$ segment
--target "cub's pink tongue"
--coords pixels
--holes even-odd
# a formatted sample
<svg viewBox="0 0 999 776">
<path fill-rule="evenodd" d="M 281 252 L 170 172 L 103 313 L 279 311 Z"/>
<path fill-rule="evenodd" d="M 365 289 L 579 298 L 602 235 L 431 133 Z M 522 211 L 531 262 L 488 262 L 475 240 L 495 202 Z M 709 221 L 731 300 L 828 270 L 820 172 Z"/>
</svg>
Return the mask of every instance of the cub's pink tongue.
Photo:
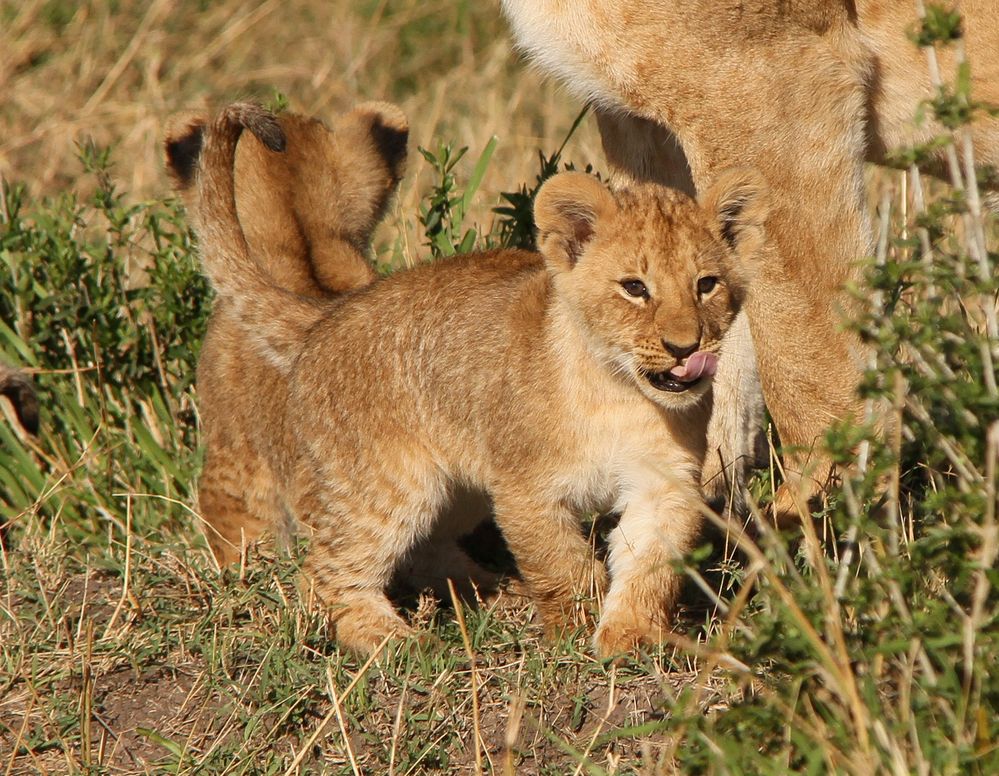
<svg viewBox="0 0 999 776">
<path fill-rule="evenodd" d="M 712 353 L 698 351 L 688 357 L 685 364 L 676 366 L 669 371 L 671 375 L 682 382 L 692 382 L 703 376 L 711 376 L 715 374 L 717 366 L 717 356 Z"/>
</svg>

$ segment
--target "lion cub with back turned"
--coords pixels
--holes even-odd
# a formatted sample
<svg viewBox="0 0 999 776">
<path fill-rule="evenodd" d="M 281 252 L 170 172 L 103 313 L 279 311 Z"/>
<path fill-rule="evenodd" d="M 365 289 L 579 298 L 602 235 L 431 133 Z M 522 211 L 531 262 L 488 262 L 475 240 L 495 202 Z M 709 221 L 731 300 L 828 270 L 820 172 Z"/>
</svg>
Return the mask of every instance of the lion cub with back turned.
<svg viewBox="0 0 999 776">
<path fill-rule="evenodd" d="M 495 251 L 424 265 L 330 300 L 304 298 L 284 291 L 253 260 L 236 213 L 232 159 L 244 126 L 273 147 L 281 146 L 280 127 L 269 113 L 245 103 L 224 109 L 205 134 L 196 219 L 206 273 L 251 342 L 286 379 L 287 394 L 270 396 L 268 417 L 245 417 L 244 424 L 271 468 L 273 497 L 312 537 L 303 573 L 329 611 L 342 645 L 365 652 L 409 629 L 383 593 L 395 568 L 432 529 L 454 486 L 483 487 L 493 498 L 496 519 L 545 623 L 557 627 L 604 574 L 581 535 L 578 518 L 586 509 L 613 508 L 623 513 L 609 543 L 610 586 L 594 640 L 600 654 L 614 654 L 656 638 L 668 625 L 680 581 L 671 563 L 691 547 L 699 527 L 698 477 L 704 452 L 705 402 L 720 340 L 744 299 L 763 236 L 767 207 L 764 186 L 754 171 L 727 170 L 698 201 L 660 186 L 645 185 L 613 194 L 594 178 L 578 173 L 559 174 L 543 185 L 534 204 L 541 252 Z"/>
<path fill-rule="evenodd" d="M 391 103 L 364 103 L 336 119 L 330 127 L 313 118 L 284 112 L 278 117 L 286 150 L 274 152 L 250 132 L 242 135 L 235 153 L 235 181 L 237 212 L 250 255 L 275 285 L 297 295 L 331 299 L 342 292 L 371 283 L 377 277 L 367 258 L 370 235 L 383 214 L 401 176 L 406 154 L 408 123 L 402 111 Z M 229 299 L 220 298 L 214 308 L 202 348 L 197 380 L 202 433 L 207 453 L 199 484 L 199 508 L 204 518 L 208 543 L 221 566 L 238 560 L 243 544 L 255 541 L 279 520 L 281 509 L 275 494 L 274 476 L 259 443 L 262 433 L 249 419 L 266 423 L 273 397 L 288 393 L 287 376 L 272 366 L 264 353 L 253 347 Z M 212 225 L 198 222 L 203 211 L 197 182 L 204 136 L 211 117 L 206 113 L 185 112 L 171 121 L 166 134 L 165 151 L 167 168 L 198 234 L 205 239 Z"/>
</svg>

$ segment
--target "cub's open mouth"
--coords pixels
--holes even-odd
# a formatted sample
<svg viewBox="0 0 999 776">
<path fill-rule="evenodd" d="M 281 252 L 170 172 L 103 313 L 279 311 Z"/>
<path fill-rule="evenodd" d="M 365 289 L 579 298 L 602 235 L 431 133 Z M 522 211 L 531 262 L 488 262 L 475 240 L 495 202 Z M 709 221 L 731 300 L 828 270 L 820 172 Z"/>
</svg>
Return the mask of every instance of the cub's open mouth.
<svg viewBox="0 0 999 776">
<path fill-rule="evenodd" d="M 709 378 L 715 374 L 717 367 L 717 356 L 713 353 L 698 351 L 687 358 L 685 363 L 676 365 L 669 370 L 658 372 L 644 372 L 645 376 L 653 387 L 660 391 L 683 392 L 697 385 L 705 378 Z"/>
<path fill-rule="evenodd" d="M 660 391 L 679 392 L 683 392 L 697 385 L 701 381 L 701 377 L 689 382 L 681 381 L 675 377 L 668 371 L 651 373 L 645 373 L 645 377 L 653 387 Z"/>
</svg>

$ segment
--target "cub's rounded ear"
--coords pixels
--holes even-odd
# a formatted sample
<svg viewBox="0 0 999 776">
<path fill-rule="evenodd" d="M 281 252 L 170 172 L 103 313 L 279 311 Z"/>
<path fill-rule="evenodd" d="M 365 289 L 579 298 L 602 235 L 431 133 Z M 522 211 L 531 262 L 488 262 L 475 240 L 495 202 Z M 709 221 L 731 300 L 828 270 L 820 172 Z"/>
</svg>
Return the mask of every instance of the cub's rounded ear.
<svg viewBox="0 0 999 776">
<path fill-rule="evenodd" d="M 536 195 L 534 209 L 538 247 L 551 268 L 569 270 L 575 265 L 593 235 L 597 221 L 613 214 L 617 209 L 617 204 L 612 194 L 598 179 L 588 174 L 577 172 L 566 172 L 554 176 L 544 183 Z"/>
<path fill-rule="evenodd" d="M 378 153 L 384 161 L 395 181 L 401 179 L 407 155 L 407 147 L 409 132 L 409 121 L 402 109 L 392 103 L 371 101 L 360 104 L 338 121 L 335 128 L 339 132 L 360 132 L 370 137 Z"/>
<path fill-rule="evenodd" d="M 716 221 L 719 235 L 735 251 L 744 255 L 751 255 L 762 249 L 765 239 L 765 224 L 770 208 L 769 188 L 761 173 L 753 168 L 736 167 L 724 170 L 717 176 L 712 184 L 699 198 L 700 203 Z"/>
<path fill-rule="evenodd" d="M 0 395 L 6 396 L 12 404 L 16 415 L 23 428 L 33 435 L 37 435 L 39 427 L 39 405 L 33 384 L 26 375 L 0 362 Z"/>
<path fill-rule="evenodd" d="M 206 112 L 185 112 L 172 117 L 168 122 L 164 145 L 166 166 L 175 188 L 180 191 L 188 190 L 193 184 L 202 146 L 203 133 L 209 119 Z"/>
</svg>

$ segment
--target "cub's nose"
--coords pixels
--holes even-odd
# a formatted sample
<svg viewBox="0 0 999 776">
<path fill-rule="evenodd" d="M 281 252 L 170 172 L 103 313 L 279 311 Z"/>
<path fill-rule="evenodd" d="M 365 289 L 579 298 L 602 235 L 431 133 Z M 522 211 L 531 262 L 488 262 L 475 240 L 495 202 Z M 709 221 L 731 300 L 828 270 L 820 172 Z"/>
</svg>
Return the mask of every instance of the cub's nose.
<svg viewBox="0 0 999 776">
<path fill-rule="evenodd" d="M 663 339 L 664 348 L 677 359 L 681 359 L 686 357 L 697 351 L 699 344 L 699 340 L 689 345 L 678 345 Z"/>
</svg>

